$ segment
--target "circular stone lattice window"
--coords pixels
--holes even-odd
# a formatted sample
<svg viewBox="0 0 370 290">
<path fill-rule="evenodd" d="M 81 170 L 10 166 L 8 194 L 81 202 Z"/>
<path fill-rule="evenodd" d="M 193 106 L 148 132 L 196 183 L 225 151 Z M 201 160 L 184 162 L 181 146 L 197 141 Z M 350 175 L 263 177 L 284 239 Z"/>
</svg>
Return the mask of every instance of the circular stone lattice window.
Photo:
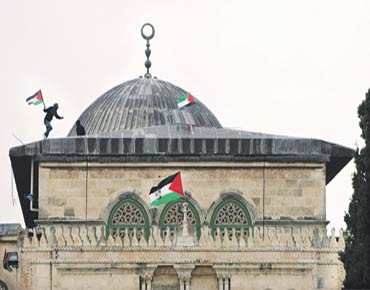
<svg viewBox="0 0 370 290">
<path fill-rule="evenodd" d="M 211 223 L 212 231 L 214 235 L 217 233 L 217 228 L 219 228 L 221 232 L 222 236 L 224 236 L 225 228 L 228 230 L 229 237 L 231 237 L 232 231 L 234 228 L 237 236 L 243 235 L 243 236 L 247 234 L 249 227 L 251 227 L 251 219 L 247 209 L 241 202 L 231 199 L 233 200 L 227 200 L 218 205 L 215 210 L 211 219 Z"/>
<path fill-rule="evenodd" d="M 140 209 L 134 204 L 130 202 L 129 202 L 122 204 L 116 211 L 112 219 L 112 224 L 115 225 L 121 225 L 119 224 L 128 225 L 143 225 L 145 224 L 144 217 Z"/>
<path fill-rule="evenodd" d="M 9 290 L 9 289 L 6 284 L 6 283 L 0 280 L 0 290 Z"/>
<path fill-rule="evenodd" d="M 167 205 L 164 209 L 160 219 L 160 226 L 162 235 L 165 235 L 167 227 L 171 228 L 170 229 L 171 236 L 173 236 L 175 231 L 177 227 L 181 226 L 183 222 L 183 206 L 184 200 L 180 201 L 175 201 Z M 196 229 L 197 237 L 199 237 L 200 231 L 199 225 L 200 223 L 199 217 L 195 208 L 190 202 L 186 202 L 188 206 L 187 215 L 187 221 L 190 229 Z"/>
<path fill-rule="evenodd" d="M 164 216 L 163 223 L 165 226 L 174 225 L 181 225 L 183 222 L 183 207 L 182 202 L 178 202 L 171 206 L 167 211 L 166 215 Z M 196 224 L 196 220 L 194 214 L 191 210 L 187 210 L 187 221 L 189 225 L 194 225 Z"/>
<path fill-rule="evenodd" d="M 220 225 L 225 226 L 244 225 L 248 224 L 248 223 L 245 212 L 243 210 L 240 206 L 232 202 L 230 202 L 226 204 L 219 210 L 215 219 L 215 224 L 216 226 Z"/>
<path fill-rule="evenodd" d="M 118 233 L 123 239 L 127 229 L 128 234 L 132 237 L 135 229 L 137 238 L 141 239 L 143 235 L 148 239 L 149 230 L 149 226 L 148 217 L 142 205 L 133 199 L 128 198 L 115 205 L 111 212 L 110 217 L 108 222 L 107 233 L 112 232 L 113 237 L 116 237 Z"/>
</svg>

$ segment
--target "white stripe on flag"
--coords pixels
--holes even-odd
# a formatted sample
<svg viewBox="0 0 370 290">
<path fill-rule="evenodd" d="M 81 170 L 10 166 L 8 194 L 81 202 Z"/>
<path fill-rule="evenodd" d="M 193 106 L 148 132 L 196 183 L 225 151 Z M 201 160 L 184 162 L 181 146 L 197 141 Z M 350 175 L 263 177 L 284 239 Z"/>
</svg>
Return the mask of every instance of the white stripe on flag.
<svg viewBox="0 0 370 290">
<path fill-rule="evenodd" d="M 150 202 L 153 202 L 155 200 L 159 199 L 159 198 L 164 196 L 172 192 L 174 192 L 168 188 L 173 184 L 171 183 L 154 192 L 149 195 L 150 199 Z"/>
<path fill-rule="evenodd" d="M 190 103 L 187 98 L 186 100 L 185 98 L 185 100 L 179 103 L 178 104 L 178 108 L 181 108 L 189 104 Z"/>
</svg>

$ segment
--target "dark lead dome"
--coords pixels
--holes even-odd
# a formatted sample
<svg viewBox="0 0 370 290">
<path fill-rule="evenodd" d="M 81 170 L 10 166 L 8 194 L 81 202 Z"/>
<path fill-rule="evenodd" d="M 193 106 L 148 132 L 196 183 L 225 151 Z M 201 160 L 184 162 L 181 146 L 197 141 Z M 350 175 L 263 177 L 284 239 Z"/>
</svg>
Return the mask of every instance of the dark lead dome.
<svg viewBox="0 0 370 290">
<path fill-rule="evenodd" d="M 85 128 L 87 135 L 93 135 L 104 133 L 122 132 L 131 129 L 165 125 L 190 125 L 203 127 L 222 128 L 220 123 L 210 110 L 197 99 L 195 104 L 181 109 L 177 108 L 176 99 L 182 96 L 187 92 L 171 83 L 153 78 L 140 78 L 125 82 L 113 88 L 101 96 L 94 102 L 80 115 L 79 119 Z M 68 136 L 76 136 L 75 124 L 70 131 Z"/>
</svg>

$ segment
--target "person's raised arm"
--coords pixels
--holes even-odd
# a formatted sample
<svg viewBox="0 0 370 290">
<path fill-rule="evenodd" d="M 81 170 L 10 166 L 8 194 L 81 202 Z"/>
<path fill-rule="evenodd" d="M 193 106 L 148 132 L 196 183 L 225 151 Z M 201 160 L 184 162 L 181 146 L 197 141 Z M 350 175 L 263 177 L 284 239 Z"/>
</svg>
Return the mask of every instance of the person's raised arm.
<svg viewBox="0 0 370 290">
<path fill-rule="evenodd" d="M 55 112 L 55 117 L 58 119 L 64 119 L 64 117 L 57 114 L 59 113 Z"/>
</svg>

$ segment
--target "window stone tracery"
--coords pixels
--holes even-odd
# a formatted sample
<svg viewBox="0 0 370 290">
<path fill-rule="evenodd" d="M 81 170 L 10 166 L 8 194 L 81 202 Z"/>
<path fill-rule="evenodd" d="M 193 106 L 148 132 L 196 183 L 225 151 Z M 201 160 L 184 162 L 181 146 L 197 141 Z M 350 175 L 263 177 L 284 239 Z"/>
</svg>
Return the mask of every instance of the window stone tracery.
<svg viewBox="0 0 370 290">
<path fill-rule="evenodd" d="M 225 235 L 225 229 L 227 229 L 230 240 L 232 235 L 232 230 L 235 229 L 236 237 L 244 236 L 248 235 L 248 229 L 252 226 L 250 216 L 246 207 L 240 202 L 236 200 L 231 198 L 222 202 L 216 207 L 212 216 L 211 221 L 212 232 L 215 237 L 217 234 L 217 228 L 221 229 L 220 230 L 220 234 L 223 238 Z"/>
<path fill-rule="evenodd" d="M 165 207 L 161 215 L 160 222 L 160 226 L 163 239 L 167 234 L 166 230 L 168 226 L 170 229 L 170 235 L 171 239 L 173 238 L 177 229 L 179 229 L 183 222 L 183 203 L 185 202 L 188 204 L 187 217 L 188 226 L 190 231 L 196 231 L 198 239 L 200 235 L 200 223 L 198 214 L 194 206 L 188 201 L 180 200 L 170 204 Z"/>
<path fill-rule="evenodd" d="M 166 225 L 181 225 L 183 221 L 183 214 L 182 203 L 184 202 L 178 202 L 171 206 L 166 213 L 166 214 L 163 220 L 163 224 Z M 195 225 L 196 221 L 194 213 L 190 210 L 188 210 L 187 213 L 187 220 L 189 225 Z"/>
<path fill-rule="evenodd" d="M 140 240 L 144 236 L 147 240 L 149 232 L 149 223 L 148 218 L 144 209 L 140 204 L 131 198 L 128 198 L 121 201 L 113 208 L 109 218 L 107 230 L 107 234 L 111 233 L 114 238 L 119 234 L 122 239 L 124 238 L 127 230 L 131 239 L 134 234 L 134 229 L 136 229 L 136 237 Z"/>
<path fill-rule="evenodd" d="M 112 219 L 112 224 L 121 224 L 130 225 L 128 224 L 136 225 L 141 224 L 139 225 L 144 225 L 145 223 L 143 214 L 137 206 L 132 203 L 128 202 L 123 204 L 116 210 L 116 211 Z"/>
<path fill-rule="evenodd" d="M 215 219 L 215 225 L 231 226 L 236 225 L 244 224 L 248 224 L 247 218 L 242 208 L 238 205 L 234 203 L 231 202 L 226 204 L 220 208 Z"/>
</svg>

